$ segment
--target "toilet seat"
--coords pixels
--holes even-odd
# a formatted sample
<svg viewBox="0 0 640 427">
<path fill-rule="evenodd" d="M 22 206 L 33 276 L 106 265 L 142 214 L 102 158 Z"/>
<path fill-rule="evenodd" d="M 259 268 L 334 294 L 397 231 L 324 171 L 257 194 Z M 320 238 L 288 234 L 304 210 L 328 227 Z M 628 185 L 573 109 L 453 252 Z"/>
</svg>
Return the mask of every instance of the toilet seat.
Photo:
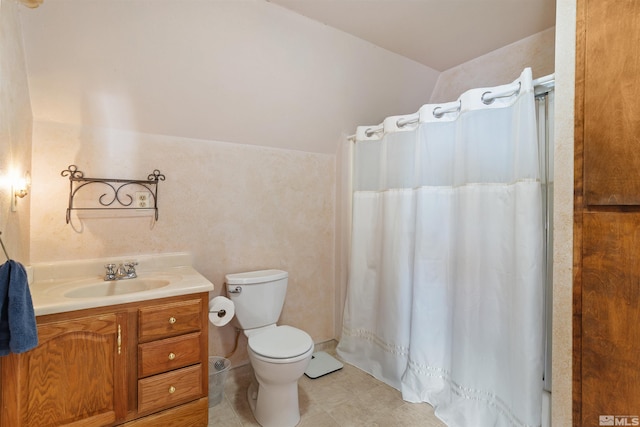
<svg viewBox="0 0 640 427">
<path fill-rule="evenodd" d="M 290 359 L 307 353 L 313 346 L 313 341 L 307 333 L 299 329 L 286 325 L 266 329 L 262 332 L 249 336 L 248 341 L 248 346 L 255 354 L 264 358 L 273 359 Z"/>
</svg>

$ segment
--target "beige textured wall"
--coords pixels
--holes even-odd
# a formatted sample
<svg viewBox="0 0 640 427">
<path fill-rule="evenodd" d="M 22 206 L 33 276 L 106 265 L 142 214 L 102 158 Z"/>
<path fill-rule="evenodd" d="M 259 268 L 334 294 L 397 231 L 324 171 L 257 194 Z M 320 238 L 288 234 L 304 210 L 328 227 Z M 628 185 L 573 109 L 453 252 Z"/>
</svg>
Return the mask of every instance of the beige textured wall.
<svg viewBox="0 0 640 427">
<path fill-rule="evenodd" d="M 79 128 L 75 126 L 36 122 L 34 126 L 33 203 L 40 208 L 32 213 L 32 262 L 40 262 L 113 256 L 182 251 L 190 252 L 194 258 L 194 267 L 216 285 L 213 295 L 223 294 L 224 274 L 266 268 L 284 269 L 290 273 L 288 293 L 281 321 L 307 331 L 317 343 L 334 337 L 334 220 L 335 156 L 218 142 L 169 137 L 103 129 Z M 156 168 L 166 175 L 166 180 L 159 185 L 159 221 L 151 228 L 150 217 L 118 217 L 119 212 L 105 211 L 105 218 L 74 218 L 72 226 L 64 223 L 69 183 L 59 172 L 74 163 L 87 177 L 144 178 Z M 210 354 L 225 355 L 233 348 L 234 326 L 228 325 L 222 328 L 210 327 Z M 232 360 L 235 364 L 247 362 L 246 341 L 243 335 L 240 348 Z"/>
<path fill-rule="evenodd" d="M 555 35 L 555 28 L 550 28 L 507 46 L 445 71 L 441 73 L 431 96 L 430 103 L 436 103 L 452 101 L 456 99 L 465 91 L 474 88 L 506 84 L 516 79 L 525 67 L 531 67 L 534 79 L 554 73 Z"/>
<path fill-rule="evenodd" d="M 19 4 L 12 0 L 0 0 L 0 229 L 4 243 L 11 257 L 25 264 L 29 264 L 29 231 L 30 197 L 20 199 L 17 212 L 11 212 L 11 197 L 8 176 L 13 175 L 23 176 L 25 172 L 31 170 L 31 138 L 32 118 L 20 23 L 18 15 Z M 0 263 L 4 262 L 4 254 L 0 254 Z"/>
<path fill-rule="evenodd" d="M 554 205 L 554 281 L 553 304 L 553 336 L 552 379 L 553 383 L 552 404 L 552 426 L 572 426 L 572 342 L 573 224 L 574 116 L 575 56 L 576 0 L 557 0 L 556 72 L 555 109 L 555 165 L 554 172 L 555 182 Z"/>
<path fill-rule="evenodd" d="M 352 180 L 351 169 L 353 154 L 353 142 L 348 140 L 348 136 L 344 134 L 342 142 L 339 146 L 336 155 L 336 234 L 335 247 L 336 255 L 335 278 L 335 325 L 334 337 L 339 340 L 342 332 L 343 314 L 347 291 L 348 273 L 348 267 L 350 255 L 351 220 L 352 208 L 351 204 L 352 196 Z"/>
</svg>

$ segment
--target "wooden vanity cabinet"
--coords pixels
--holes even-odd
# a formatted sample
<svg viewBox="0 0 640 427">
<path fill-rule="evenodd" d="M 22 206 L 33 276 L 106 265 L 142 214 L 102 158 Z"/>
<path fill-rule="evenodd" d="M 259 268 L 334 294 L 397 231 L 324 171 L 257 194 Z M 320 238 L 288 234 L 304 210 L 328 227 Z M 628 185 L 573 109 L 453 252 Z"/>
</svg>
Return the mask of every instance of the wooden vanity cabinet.
<svg viewBox="0 0 640 427">
<path fill-rule="evenodd" d="M 0 357 L 0 427 L 106 426 L 125 425 L 131 427 L 171 426 L 176 427 L 206 426 L 208 421 L 208 343 L 208 293 L 202 293 L 37 317 L 39 346 L 27 352 Z"/>
</svg>

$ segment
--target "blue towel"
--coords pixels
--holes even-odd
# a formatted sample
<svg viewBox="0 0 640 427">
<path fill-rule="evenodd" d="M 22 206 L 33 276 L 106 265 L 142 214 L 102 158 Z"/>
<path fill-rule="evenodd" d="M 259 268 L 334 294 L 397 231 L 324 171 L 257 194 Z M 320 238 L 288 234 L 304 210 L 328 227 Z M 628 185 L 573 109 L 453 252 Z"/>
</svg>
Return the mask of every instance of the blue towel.
<svg viewBox="0 0 640 427">
<path fill-rule="evenodd" d="M 37 328 L 32 300 L 28 284 L 27 275 L 23 265 L 17 262 L 10 260 L 0 266 L 0 357 L 12 353 L 21 353 L 29 350 L 37 346 L 38 342 Z"/>
</svg>

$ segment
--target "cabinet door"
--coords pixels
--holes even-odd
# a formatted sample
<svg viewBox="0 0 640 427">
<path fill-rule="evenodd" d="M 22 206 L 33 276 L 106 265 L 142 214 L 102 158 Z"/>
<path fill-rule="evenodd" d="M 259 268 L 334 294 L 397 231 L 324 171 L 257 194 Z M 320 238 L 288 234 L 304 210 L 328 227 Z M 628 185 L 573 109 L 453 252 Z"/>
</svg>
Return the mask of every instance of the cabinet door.
<svg viewBox="0 0 640 427">
<path fill-rule="evenodd" d="M 584 213 L 583 218 L 583 231 L 584 247 L 583 252 L 582 297 L 582 419 L 578 426 L 600 426 L 600 416 L 618 416 L 619 425 L 635 425 L 640 416 L 640 213 Z"/>
<path fill-rule="evenodd" d="M 585 201 L 587 205 L 640 205 L 640 2 L 635 0 L 584 0 L 586 7 L 585 21 L 584 108 L 584 180 Z"/>
<path fill-rule="evenodd" d="M 127 397 L 126 382 L 126 314 L 105 314 L 38 325 L 39 343 L 37 348 L 22 354 L 8 356 L 2 360 L 3 395 L 2 426 L 23 427 L 29 426 L 40 427 L 73 425 L 78 426 L 100 426 L 109 425 L 125 418 Z"/>
</svg>

